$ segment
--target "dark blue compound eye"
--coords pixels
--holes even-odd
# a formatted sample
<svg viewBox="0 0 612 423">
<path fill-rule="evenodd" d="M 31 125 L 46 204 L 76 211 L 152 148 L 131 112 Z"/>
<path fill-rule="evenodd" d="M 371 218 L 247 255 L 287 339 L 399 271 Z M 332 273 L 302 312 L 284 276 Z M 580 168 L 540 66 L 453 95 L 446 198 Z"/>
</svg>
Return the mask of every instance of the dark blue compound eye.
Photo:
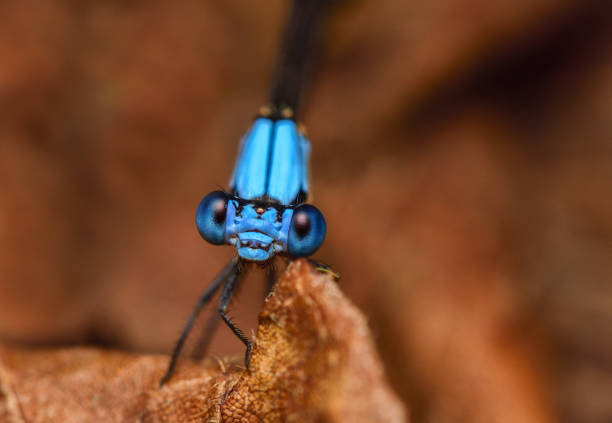
<svg viewBox="0 0 612 423">
<path fill-rule="evenodd" d="M 225 223 L 228 199 L 227 194 L 222 191 L 214 191 L 205 196 L 200 203 L 197 209 L 196 216 L 196 225 L 201 236 L 207 241 L 213 244 L 218 245 L 223 244 L 225 240 Z"/>
<path fill-rule="evenodd" d="M 311 205 L 307 204 L 303 204 L 296 207 L 294 210 L 289 231 L 287 246 L 288 253 L 295 257 L 308 256 L 314 253 L 320 246 L 325 238 L 326 230 L 326 224 L 322 214 L 318 209 Z"/>
</svg>

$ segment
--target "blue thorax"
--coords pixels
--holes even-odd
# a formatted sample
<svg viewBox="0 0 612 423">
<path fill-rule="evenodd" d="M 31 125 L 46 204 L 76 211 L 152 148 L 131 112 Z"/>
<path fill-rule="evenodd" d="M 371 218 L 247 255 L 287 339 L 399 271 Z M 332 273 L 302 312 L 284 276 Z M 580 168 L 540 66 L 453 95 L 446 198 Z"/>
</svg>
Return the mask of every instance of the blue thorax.
<svg viewBox="0 0 612 423">
<path fill-rule="evenodd" d="M 298 131 L 295 121 L 288 119 L 274 120 L 262 117 L 255 120 L 252 126 L 242 140 L 235 168 L 230 183 L 230 187 L 234 195 L 245 200 L 262 200 L 276 202 L 282 205 L 295 205 L 304 201 L 308 190 L 308 164 L 310 149 L 309 141 Z"/>
</svg>

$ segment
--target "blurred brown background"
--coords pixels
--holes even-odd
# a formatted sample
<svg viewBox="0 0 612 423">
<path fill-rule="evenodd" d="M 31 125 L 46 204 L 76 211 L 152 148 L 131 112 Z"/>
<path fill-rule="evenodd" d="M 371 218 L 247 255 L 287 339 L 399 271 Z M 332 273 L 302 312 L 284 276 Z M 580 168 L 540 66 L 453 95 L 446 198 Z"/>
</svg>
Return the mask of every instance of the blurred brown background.
<svg viewBox="0 0 612 423">
<path fill-rule="evenodd" d="M 612 422 L 612 17 L 612 6 L 606 1 L 515 1 L 453 0 L 405 2 L 385 1 L 351 1 L 331 16 L 302 115 L 313 145 L 312 174 L 316 205 L 327 215 L 328 238 L 316 257 L 332 264 L 342 275 L 342 290 L 368 315 L 393 388 L 409 403 L 414 422 Z M 287 3 L 283 1 L 65 1 L 49 2 L 11 1 L 0 2 L 0 227 L 0 340 L 29 345 L 89 344 L 147 352 L 169 352 L 197 296 L 233 253 L 229 247 L 216 248 L 201 240 L 194 226 L 194 210 L 203 195 L 227 183 L 240 137 L 265 99 Z M 232 312 L 245 329 L 254 327 L 263 296 L 263 272 L 253 272 Z M 219 329 L 210 353 L 215 355 L 242 354 L 243 347 L 225 327 Z"/>
</svg>

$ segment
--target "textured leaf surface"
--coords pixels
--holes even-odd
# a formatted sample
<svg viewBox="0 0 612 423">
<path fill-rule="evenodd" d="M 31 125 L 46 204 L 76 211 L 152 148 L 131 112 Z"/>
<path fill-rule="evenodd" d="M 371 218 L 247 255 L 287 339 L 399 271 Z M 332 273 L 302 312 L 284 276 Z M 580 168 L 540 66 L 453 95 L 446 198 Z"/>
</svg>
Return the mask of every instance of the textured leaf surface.
<svg viewBox="0 0 612 423">
<path fill-rule="evenodd" d="M 169 360 L 164 356 L 137 355 L 83 348 L 39 351 L 28 351 L 6 348 L 0 349 L 0 417 L 9 422 L 91 422 L 96 421 L 197 422 L 275 422 L 284 421 L 307 422 L 401 422 L 406 420 L 403 406 L 385 383 L 382 368 L 364 318 L 358 310 L 348 302 L 329 275 L 315 273 L 306 261 L 298 261 L 291 265 L 267 300 L 259 319 L 258 333 L 249 371 L 236 363 L 219 361 L 201 365 L 191 362 L 181 364 L 179 371 L 167 385 L 159 390 L 158 382 Z"/>
</svg>

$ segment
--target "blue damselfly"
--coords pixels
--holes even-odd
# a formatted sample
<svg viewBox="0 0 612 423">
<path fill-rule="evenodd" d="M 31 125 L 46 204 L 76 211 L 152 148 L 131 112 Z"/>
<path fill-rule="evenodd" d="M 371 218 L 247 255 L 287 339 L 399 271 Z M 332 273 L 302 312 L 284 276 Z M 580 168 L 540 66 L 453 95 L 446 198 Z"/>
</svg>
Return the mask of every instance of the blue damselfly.
<svg viewBox="0 0 612 423">
<path fill-rule="evenodd" d="M 282 44 L 276 73 L 274 77 L 268 105 L 263 107 L 242 140 L 228 191 L 215 191 L 205 196 L 196 211 L 196 224 L 200 234 L 207 241 L 215 245 L 228 244 L 235 248 L 236 254 L 200 297 L 175 346 L 167 372 L 161 380 L 161 385 L 170 378 L 186 338 L 203 306 L 207 304 L 218 289 L 223 285 L 218 310 L 223 320 L 246 347 L 245 363 L 248 368 L 251 351 L 251 342 L 225 313 L 245 262 L 266 264 L 279 255 L 293 258 L 310 256 L 320 247 L 326 234 L 326 225 L 322 214 L 315 206 L 306 203 L 309 189 L 308 170 L 310 143 L 296 123 L 301 91 L 309 55 L 324 10 L 329 0 L 294 0 Z"/>
</svg>

